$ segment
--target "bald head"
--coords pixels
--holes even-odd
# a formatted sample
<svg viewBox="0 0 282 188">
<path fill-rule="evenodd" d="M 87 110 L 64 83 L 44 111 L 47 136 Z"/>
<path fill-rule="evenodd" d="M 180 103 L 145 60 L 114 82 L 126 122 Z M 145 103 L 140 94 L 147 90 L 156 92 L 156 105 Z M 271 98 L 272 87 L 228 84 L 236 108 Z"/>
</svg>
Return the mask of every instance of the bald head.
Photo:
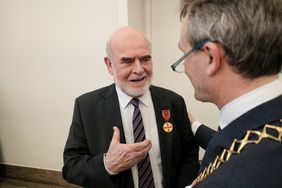
<svg viewBox="0 0 282 188">
<path fill-rule="evenodd" d="M 151 51 L 151 45 L 149 41 L 142 32 L 140 32 L 133 28 L 128 26 L 117 29 L 112 35 L 111 35 L 107 42 L 106 49 L 106 51 L 108 58 L 112 59 L 115 51 L 117 49 L 121 49 L 125 48 L 134 47 L 132 41 L 136 41 L 136 43 L 143 43 L 144 45 L 148 45 L 148 47 Z"/>
</svg>

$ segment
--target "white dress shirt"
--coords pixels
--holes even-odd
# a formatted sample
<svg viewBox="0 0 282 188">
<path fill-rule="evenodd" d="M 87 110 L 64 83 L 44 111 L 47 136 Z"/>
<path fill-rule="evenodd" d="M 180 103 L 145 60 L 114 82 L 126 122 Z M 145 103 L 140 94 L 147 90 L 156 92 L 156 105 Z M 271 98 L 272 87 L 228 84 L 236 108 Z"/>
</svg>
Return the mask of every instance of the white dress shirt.
<svg viewBox="0 0 282 188">
<path fill-rule="evenodd" d="M 150 139 L 152 143 L 152 147 L 149 152 L 149 156 L 151 164 L 154 181 L 155 187 L 162 188 L 162 171 L 160 151 L 158 133 L 156 120 L 154 108 L 150 92 L 151 91 L 147 90 L 144 95 L 139 98 L 139 108 L 141 113 L 144 126 L 145 133 L 146 139 Z M 121 116 L 125 135 L 126 143 L 134 143 L 133 127 L 132 123 L 132 119 L 134 110 L 134 106 L 130 102 L 132 98 L 126 94 L 116 85 L 116 89 L 120 106 Z M 135 188 L 138 188 L 138 173 L 137 164 L 131 168 L 133 177 L 134 184 Z"/>
<path fill-rule="evenodd" d="M 220 112 L 220 116 L 219 125 L 221 129 L 225 128 L 227 125 L 248 111 L 260 105 L 281 95 L 282 93 L 282 78 L 281 74 L 280 74 L 278 79 L 275 80 L 271 82 L 253 90 L 241 96 L 230 102 L 221 108 Z M 192 130 L 195 136 L 196 131 L 202 123 L 195 121 L 192 125 Z"/>
</svg>

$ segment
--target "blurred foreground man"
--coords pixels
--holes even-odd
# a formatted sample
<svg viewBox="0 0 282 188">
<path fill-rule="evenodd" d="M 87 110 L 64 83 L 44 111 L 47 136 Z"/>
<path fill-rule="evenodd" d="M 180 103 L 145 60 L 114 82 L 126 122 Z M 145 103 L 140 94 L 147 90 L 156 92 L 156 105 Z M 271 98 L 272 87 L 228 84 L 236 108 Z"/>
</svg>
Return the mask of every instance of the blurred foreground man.
<svg viewBox="0 0 282 188">
<path fill-rule="evenodd" d="M 201 166 L 200 173 L 193 184 L 193 188 L 282 188 L 282 145 L 281 141 L 282 129 L 282 80 L 280 75 L 282 64 L 282 0 L 276 0 L 194 0 L 182 0 L 181 23 L 181 35 L 179 47 L 185 55 L 172 65 L 172 69 L 177 72 L 185 72 L 189 78 L 195 90 L 195 98 L 200 101 L 214 103 L 220 111 L 220 120 L 219 125 L 221 129 L 218 133 L 207 129 L 203 129 L 203 125 L 196 127 L 196 139 L 201 140 L 198 135 L 205 135 L 203 144 L 207 148 Z"/>
</svg>

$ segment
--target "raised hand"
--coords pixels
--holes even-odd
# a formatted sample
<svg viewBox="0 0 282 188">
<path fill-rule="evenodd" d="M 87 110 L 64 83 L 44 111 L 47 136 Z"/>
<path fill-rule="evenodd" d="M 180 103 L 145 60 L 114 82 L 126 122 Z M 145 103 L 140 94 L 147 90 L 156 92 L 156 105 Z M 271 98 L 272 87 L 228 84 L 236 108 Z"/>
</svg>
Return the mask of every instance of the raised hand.
<svg viewBox="0 0 282 188">
<path fill-rule="evenodd" d="M 114 131 L 112 139 L 107 153 L 105 159 L 105 164 L 106 166 L 111 172 L 116 173 L 126 170 L 137 164 L 140 161 L 145 158 L 149 151 L 151 147 L 151 141 L 149 140 L 145 140 L 141 142 L 137 143 L 129 144 L 124 144 L 120 143 L 120 132 L 118 128 L 117 127 L 113 127 Z"/>
</svg>

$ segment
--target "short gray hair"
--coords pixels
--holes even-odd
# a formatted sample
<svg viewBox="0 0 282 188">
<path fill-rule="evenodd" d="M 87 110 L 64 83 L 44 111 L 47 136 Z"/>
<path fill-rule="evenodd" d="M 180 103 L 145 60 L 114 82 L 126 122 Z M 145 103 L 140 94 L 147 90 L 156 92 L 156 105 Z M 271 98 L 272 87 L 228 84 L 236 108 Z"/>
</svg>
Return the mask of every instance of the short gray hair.
<svg viewBox="0 0 282 188">
<path fill-rule="evenodd" d="M 181 19 L 188 19 L 187 38 L 189 42 L 193 45 L 203 40 L 208 38 L 221 44 L 225 51 L 230 63 L 238 73 L 250 78 L 254 78 L 265 75 L 272 75 L 281 72 L 282 62 L 282 0 L 181 0 Z"/>
<path fill-rule="evenodd" d="M 106 45 L 106 54 L 108 58 L 112 60 L 112 55 L 111 42 L 111 37 L 107 40 Z"/>
</svg>

